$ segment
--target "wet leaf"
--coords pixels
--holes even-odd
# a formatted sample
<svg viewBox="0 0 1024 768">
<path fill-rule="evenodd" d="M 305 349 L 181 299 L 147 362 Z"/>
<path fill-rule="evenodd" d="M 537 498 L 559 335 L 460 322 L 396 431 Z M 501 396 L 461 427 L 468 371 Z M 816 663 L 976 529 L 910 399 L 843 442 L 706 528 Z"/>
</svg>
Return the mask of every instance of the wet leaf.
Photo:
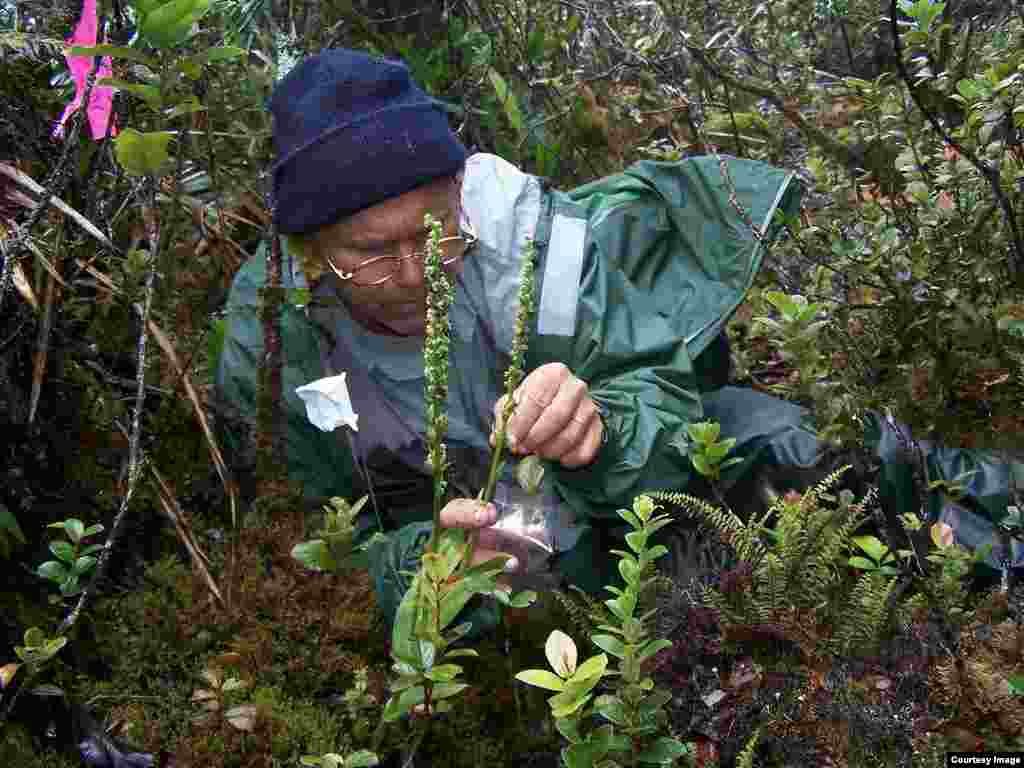
<svg viewBox="0 0 1024 768">
<path fill-rule="evenodd" d="M 553 670 L 562 678 L 567 678 L 575 673 L 577 661 L 577 648 L 571 637 L 559 630 L 552 630 L 545 644 L 545 655 Z"/>
</svg>

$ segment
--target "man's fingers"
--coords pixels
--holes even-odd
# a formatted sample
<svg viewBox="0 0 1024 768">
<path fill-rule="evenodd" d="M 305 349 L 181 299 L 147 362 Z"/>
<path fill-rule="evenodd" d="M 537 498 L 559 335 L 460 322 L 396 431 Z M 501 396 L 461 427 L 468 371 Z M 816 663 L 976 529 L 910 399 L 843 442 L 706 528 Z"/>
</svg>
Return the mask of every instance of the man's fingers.
<svg viewBox="0 0 1024 768">
<path fill-rule="evenodd" d="M 564 466 L 570 468 L 576 468 L 589 465 L 596 457 L 600 449 L 603 438 L 603 425 L 599 417 L 593 421 L 582 441 L 576 447 L 560 457 L 559 461 Z"/>
<path fill-rule="evenodd" d="M 545 459 L 560 461 L 583 443 L 587 437 L 595 428 L 600 429 L 600 417 L 596 407 L 590 399 L 586 398 L 566 425 L 549 440 L 542 444 L 537 445 L 534 450 L 536 454 Z"/>
<path fill-rule="evenodd" d="M 562 384 L 556 396 L 535 421 L 524 438 L 519 441 L 526 452 L 539 452 L 540 447 L 547 446 L 565 432 L 575 445 L 596 409 L 587 395 L 588 389 L 583 381 L 574 377 L 569 377 Z"/>
<path fill-rule="evenodd" d="M 465 498 L 458 498 L 447 503 L 441 512 L 441 523 L 446 527 L 467 528 L 467 529 L 487 527 L 494 524 L 497 518 L 497 511 L 493 504 L 484 504 L 475 499 Z"/>
</svg>

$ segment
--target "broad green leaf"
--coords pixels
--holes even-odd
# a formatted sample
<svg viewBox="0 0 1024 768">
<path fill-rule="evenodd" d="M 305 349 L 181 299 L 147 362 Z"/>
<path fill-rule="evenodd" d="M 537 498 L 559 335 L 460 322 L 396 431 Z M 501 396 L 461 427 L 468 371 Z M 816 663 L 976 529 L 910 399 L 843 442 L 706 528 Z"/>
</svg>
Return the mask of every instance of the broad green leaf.
<svg viewBox="0 0 1024 768">
<path fill-rule="evenodd" d="M 167 132 L 157 132 L 141 133 L 132 128 L 126 128 L 114 139 L 116 156 L 126 173 L 137 176 L 156 174 L 168 160 L 168 145 L 174 134 Z"/>
<path fill-rule="evenodd" d="M 597 697 L 594 701 L 594 710 L 612 722 L 617 725 L 624 725 L 626 721 L 626 715 L 623 703 L 618 697 L 609 695 L 603 695 Z"/>
<path fill-rule="evenodd" d="M 210 0 L 171 0 L 149 11 L 141 20 L 139 33 L 157 48 L 171 48 L 187 39 L 193 26 L 208 10 Z"/>
<path fill-rule="evenodd" d="M 469 687 L 467 683 L 459 683 L 445 682 L 434 685 L 432 695 L 432 700 L 440 700 L 452 697 Z"/>
<path fill-rule="evenodd" d="M 582 740 L 578 730 L 578 720 L 575 718 L 560 718 L 555 720 L 555 727 L 564 738 L 572 744 L 578 743 Z"/>
<path fill-rule="evenodd" d="M 703 476 L 708 477 L 713 474 L 712 468 L 704 456 L 698 453 L 694 453 L 689 456 L 695 469 Z"/>
<path fill-rule="evenodd" d="M 641 753 L 637 758 L 640 762 L 660 764 L 670 762 L 677 759 L 687 752 L 686 746 L 676 739 L 665 737 L 658 739 L 649 746 L 647 750 Z"/>
<path fill-rule="evenodd" d="M 537 593 L 531 590 L 527 590 L 514 594 L 509 600 L 508 605 L 513 608 L 526 608 L 532 605 L 537 600 Z"/>
<path fill-rule="evenodd" d="M 72 571 L 60 585 L 60 592 L 66 596 L 71 596 L 79 594 L 81 591 L 78 575 Z"/>
<path fill-rule="evenodd" d="M 359 750 L 348 757 L 344 763 L 345 768 L 368 768 L 379 764 L 379 759 L 376 754 L 368 750 Z"/>
<path fill-rule="evenodd" d="M 336 564 L 325 541 L 321 539 L 315 539 L 297 544 L 291 549 L 291 556 L 311 570 L 331 572 L 335 569 Z"/>
<path fill-rule="evenodd" d="M 73 546 L 70 542 L 64 541 L 55 541 L 50 544 L 49 548 L 52 553 L 63 562 L 70 564 L 75 558 L 75 551 Z"/>
<path fill-rule="evenodd" d="M 43 563 L 36 570 L 37 575 L 52 581 L 60 583 L 66 579 L 68 572 L 64 565 L 59 562 L 51 560 Z"/>
<path fill-rule="evenodd" d="M 631 561 L 627 559 L 620 559 L 618 565 L 618 569 L 621 576 L 626 584 L 631 586 L 636 587 L 640 574 L 636 561 Z"/>
<path fill-rule="evenodd" d="M 142 84 L 107 78 L 103 78 L 98 84 L 106 86 L 129 93 L 139 97 L 153 110 L 159 112 L 164 106 L 160 88 L 154 85 Z"/>
<path fill-rule="evenodd" d="M 664 556 L 669 553 L 667 547 L 661 544 L 656 544 L 648 550 L 648 562 Z"/>
<path fill-rule="evenodd" d="M 91 556 L 81 556 L 75 562 L 73 568 L 74 572 L 80 575 L 88 572 L 97 562 L 96 558 Z"/>
<path fill-rule="evenodd" d="M 629 593 L 625 593 L 615 599 L 605 601 L 605 604 L 619 620 L 625 621 L 631 618 L 635 609 L 636 601 L 635 596 Z"/>
<path fill-rule="evenodd" d="M 1012 675 L 1007 678 L 1008 688 L 1011 695 L 1020 696 L 1024 696 L 1024 675 Z"/>
<path fill-rule="evenodd" d="M 443 657 L 445 659 L 449 659 L 461 657 L 478 657 L 479 655 L 475 649 L 466 648 L 462 648 L 446 652 Z"/>
<path fill-rule="evenodd" d="M 852 538 L 853 542 L 871 558 L 876 561 L 881 561 L 883 556 L 886 551 L 886 547 L 880 540 L 873 536 L 858 536 Z"/>
<path fill-rule="evenodd" d="M 385 707 L 382 717 L 385 722 L 392 722 L 411 711 L 417 705 L 423 703 L 425 694 L 423 686 L 417 686 L 403 691 L 397 696 L 392 696 L 388 701 Z"/>
<path fill-rule="evenodd" d="M 498 102 L 501 104 L 517 138 L 524 137 L 524 120 L 515 95 L 509 88 L 505 81 L 498 72 L 492 69 L 488 74 L 496 94 Z"/>
<path fill-rule="evenodd" d="M 64 528 L 68 536 L 72 542 L 76 543 L 80 542 L 83 537 L 85 529 L 84 523 L 80 519 L 74 518 L 70 518 L 64 521 Z"/>
<path fill-rule="evenodd" d="M 523 670 L 515 675 L 515 679 L 527 684 L 553 691 L 560 692 L 564 689 L 564 681 L 556 675 L 545 670 L 532 669 L 530 670 Z"/>
<path fill-rule="evenodd" d="M 646 547 L 648 535 L 646 531 L 635 531 L 626 535 L 625 539 L 630 548 L 637 554 L 641 554 Z"/>
<path fill-rule="evenodd" d="M 598 634 L 591 637 L 592 642 L 600 648 L 615 657 L 620 659 L 624 658 L 625 652 L 625 647 L 622 641 L 612 635 Z"/>
<path fill-rule="evenodd" d="M 579 666 L 576 671 L 569 680 L 569 682 L 579 682 L 596 677 L 600 677 L 604 672 L 608 663 L 608 658 L 606 654 L 602 653 L 592 657 Z"/>
<path fill-rule="evenodd" d="M 455 679 L 462 671 L 462 667 L 456 664 L 441 664 L 435 666 L 427 671 L 425 675 L 427 678 L 435 682 L 449 682 Z"/>
<path fill-rule="evenodd" d="M 637 660 L 641 662 L 663 650 L 673 647 L 673 643 L 666 639 L 657 639 L 651 641 L 641 650 L 637 656 Z"/>
<path fill-rule="evenodd" d="M 137 49 L 110 45 L 98 45 L 93 47 L 73 46 L 70 51 L 71 56 L 83 56 L 87 57 L 106 56 L 134 61 L 155 70 L 159 66 L 159 62 Z"/>
<path fill-rule="evenodd" d="M 552 715 L 556 718 L 564 718 L 576 712 L 588 702 L 592 699 L 592 694 L 579 695 L 563 692 L 548 699 L 549 706 L 551 707 Z"/>
<path fill-rule="evenodd" d="M 222 46 L 207 50 L 197 55 L 182 60 L 178 65 L 187 64 L 194 67 L 201 67 L 205 65 L 234 59 L 244 55 L 247 52 L 242 48 L 231 46 Z"/>
<path fill-rule="evenodd" d="M 104 530 L 104 525 L 97 523 L 90 526 L 85 530 L 83 534 L 83 538 L 87 538 L 94 535 L 98 534 Z"/>
</svg>

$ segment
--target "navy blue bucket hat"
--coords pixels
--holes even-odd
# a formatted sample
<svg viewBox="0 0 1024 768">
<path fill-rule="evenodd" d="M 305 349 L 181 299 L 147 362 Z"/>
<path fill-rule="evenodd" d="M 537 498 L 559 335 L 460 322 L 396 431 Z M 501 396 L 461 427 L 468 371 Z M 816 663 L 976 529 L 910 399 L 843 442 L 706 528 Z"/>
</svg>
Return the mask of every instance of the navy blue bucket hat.
<svg viewBox="0 0 1024 768">
<path fill-rule="evenodd" d="M 404 62 L 385 60 L 347 49 L 328 49 L 302 62 L 276 86 L 268 106 L 274 117 L 274 144 L 276 161 L 273 167 L 275 218 L 281 234 L 307 234 L 350 214 L 406 192 L 442 176 L 455 174 L 462 168 L 468 152 L 451 131 L 442 104 L 425 93 L 413 81 Z"/>
</svg>

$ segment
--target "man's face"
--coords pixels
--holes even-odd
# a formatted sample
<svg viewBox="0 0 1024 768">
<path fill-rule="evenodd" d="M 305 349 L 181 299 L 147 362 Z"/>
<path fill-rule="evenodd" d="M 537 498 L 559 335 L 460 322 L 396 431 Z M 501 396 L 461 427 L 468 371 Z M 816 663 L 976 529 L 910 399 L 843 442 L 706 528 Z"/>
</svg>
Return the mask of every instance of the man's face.
<svg viewBox="0 0 1024 768">
<path fill-rule="evenodd" d="M 318 249 L 322 258 L 328 259 L 338 271 L 352 275 L 352 279 L 338 282 L 345 297 L 353 308 L 386 325 L 396 326 L 395 331 L 407 334 L 422 334 L 426 293 L 423 258 L 419 257 L 397 261 L 393 258 L 424 252 L 427 233 L 423 223 L 425 214 L 430 213 L 444 223 L 444 236 L 457 234 L 458 186 L 450 178 L 431 183 L 358 212 L 327 228 L 318 237 Z M 458 272 L 466 245 L 456 240 L 445 245 L 443 258 L 456 260 L 447 268 L 450 273 Z M 371 264 L 365 263 L 374 259 L 381 259 Z"/>
</svg>

